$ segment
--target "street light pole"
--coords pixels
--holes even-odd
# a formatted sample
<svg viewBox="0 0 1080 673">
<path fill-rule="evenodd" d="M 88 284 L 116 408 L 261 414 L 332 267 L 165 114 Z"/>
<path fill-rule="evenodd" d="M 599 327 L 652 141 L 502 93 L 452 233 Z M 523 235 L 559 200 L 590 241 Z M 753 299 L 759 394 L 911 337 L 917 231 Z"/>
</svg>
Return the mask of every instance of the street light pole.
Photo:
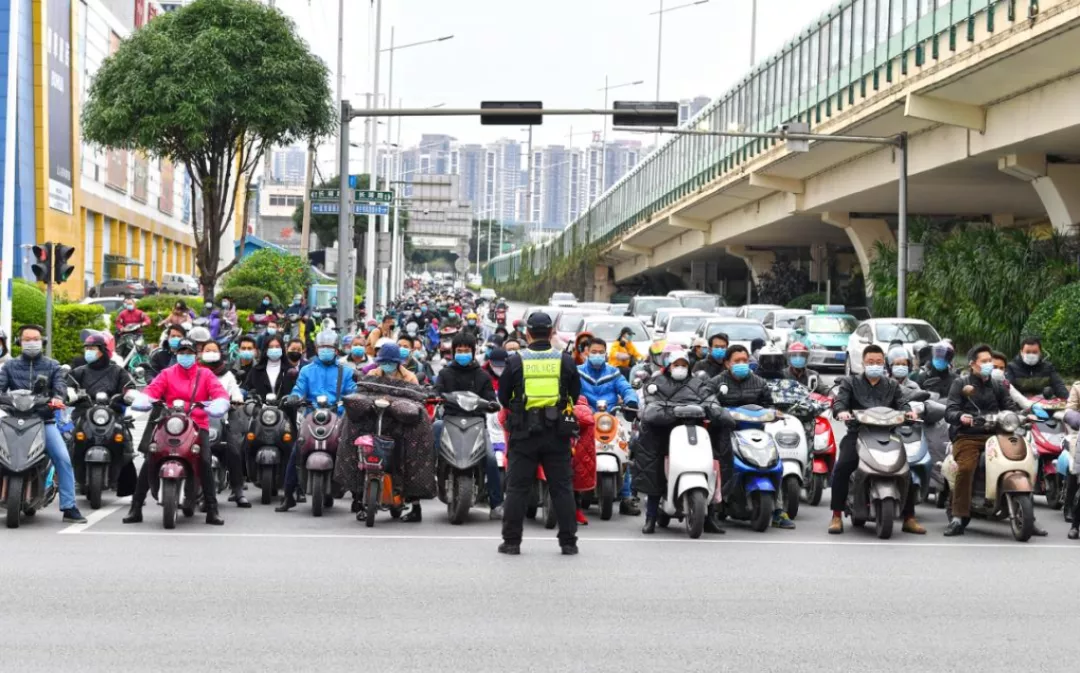
<svg viewBox="0 0 1080 673">
<path fill-rule="evenodd" d="M 337 53 L 336 92 L 336 110 L 342 110 L 343 72 L 343 53 L 344 31 L 344 0 L 339 0 L 338 15 L 338 46 Z M 341 158 L 343 154 L 341 150 L 342 142 L 340 131 L 336 137 L 337 143 L 335 149 L 335 153 L 338 163 L 337 169 L 339 176 L 343 171 L 347 171 L 347 166 L 343 166 L 341 162 Z M 346 124 L 349 120 L 343 120 Z"/>
<path fill-rule="evenodd" d="M 365 306 L 367 319 L 375 318 L 375 283 L 376 253 L 378 237 L 378 222 L 379 216 L 369 216 L 367 251 L 367 258 L 368 264 L 366 272 Z M 382 0 L 376 0 L 375 40 L 373 99 L 373 108 L 379 108 L 379 96 L 380 74 Z M 377 163 L 378 127 L 377 116 L 371 125 L 371 145 L 369 149 L 369 189 L 378 190 L 378 168 Z"/>
<path fill-rule="evenodd" d="M 664 0 L 660 0 L 660 5 L 659 10 L 653 13 L 658 15 L 658 32 L 657 55 L 656 86 L 656 101 L 660 102 L 661 88 L 662 41 L 663 27 L 663 16 L 666 13 L 707 3 L 710 0 L 698 0 L 681 5 L 665 9 L 664 4 Z M 654 150 L 659 144 L 659 134 L 654 135 Z"/>
<path fill-rule="evenodd" d="M 606 156 L 607 152 L 606 141 L 606 137 L 609 121 L 606 115 L 603 119 L 602 145 L 601 162 L 601 175 L 597 198 L 606 191 Z M 604 99 L 604 109 L 608 109 L 609 99 L 609 91 L 615 89 L 643 84 L 644 80 L 638 80 L 631 82 L 627 82 L 611 86 L 608 82 L 608 76 L 605 74 Z M 659 91 L 657 95 L 659 101 Z"/>
<path fill-rule="evenodd" d="M 757 22 L 757 0 L 751 0 L 751 21 L 750 44 L 750 64 L 752 69 L 756 62 L 756 44 Z"/>
</svg>

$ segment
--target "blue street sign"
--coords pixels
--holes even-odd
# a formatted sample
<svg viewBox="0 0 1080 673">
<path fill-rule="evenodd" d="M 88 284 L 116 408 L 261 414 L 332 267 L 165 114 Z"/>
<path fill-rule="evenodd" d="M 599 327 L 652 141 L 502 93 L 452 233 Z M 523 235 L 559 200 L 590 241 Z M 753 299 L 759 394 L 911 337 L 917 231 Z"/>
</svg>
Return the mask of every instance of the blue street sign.
<svg viewBox="0 0 1080 673">
<path fill-rule="evenodd" d="M 358 180 L 359 176 L 357 175 L 349 175 L 349 187 L 352 189 L 356 189 L 358 184 Z"/>
<path fill-rule="evenodd" d="M 375 204 L 353 203 L 353 215 L 389 215 L 389 206 L 386 204 Z M 325 214 L 339 214 L 341 205 L 337 202 L 311 202 L 311 209 L 312 214 L 320 215 Z"/>
</svg>

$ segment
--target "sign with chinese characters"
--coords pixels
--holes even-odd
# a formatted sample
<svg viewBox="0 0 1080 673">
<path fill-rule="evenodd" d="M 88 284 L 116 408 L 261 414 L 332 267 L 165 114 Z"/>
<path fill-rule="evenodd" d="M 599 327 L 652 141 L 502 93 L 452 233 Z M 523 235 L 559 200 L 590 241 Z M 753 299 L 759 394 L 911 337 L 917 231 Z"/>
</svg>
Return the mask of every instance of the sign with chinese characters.
<svg viewBox="0 0 1080 673">
<path fill-rule="evenodd" d="M 389 215 L 389 206 L 385 204 L 371 204 L 355 203 L 353 206 L 353 215 Z M 323 202 L 315 201 L 311 203 L 311 213 L 314 215 L 335 215 L 340 213 L 340 204 L 335 201 Z"/>
<path fill-rule="evenodd" d="M 71 75 L 71 0 L 49 0 L 47 4 L 46 35 L 48 74 L 47 114 L 48 118 L 48 201 L 50 208 L 73 215 L 73 149 Z"/>
<path fill-rule="evenodd" d="M 353 195 L 353 200 L 359 202 L 367 202 L 388 203 L 392 201 L 394 196 L 394 191 L 354 190 Z M 310 201 L 339 201 L 341 193 L 339 189 L 312 189 L 309 194 Z"/>
</svg>

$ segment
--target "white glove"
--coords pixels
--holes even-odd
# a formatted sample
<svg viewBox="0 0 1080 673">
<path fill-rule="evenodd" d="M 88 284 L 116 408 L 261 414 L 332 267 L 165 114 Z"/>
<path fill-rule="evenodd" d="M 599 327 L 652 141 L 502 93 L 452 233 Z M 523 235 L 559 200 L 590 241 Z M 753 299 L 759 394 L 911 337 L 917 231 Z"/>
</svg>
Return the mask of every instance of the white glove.
<svg viewBox="0 0 1080 673">
<path fill-rule="evenodd" d="M 213 399 L 206 407 L 209 415 L 213 418 L 220 418 L 226 415 L 229 409 L 230 403 L 227 398 Z"/>
<path fill-rule="evenodd" d="M 130 406 L 132 410 L 142 412 L 149 411 L 152 406 L 152 400 L 146 395 L 140 392 L 135 394 L 135 396 Z"/>
</svg>

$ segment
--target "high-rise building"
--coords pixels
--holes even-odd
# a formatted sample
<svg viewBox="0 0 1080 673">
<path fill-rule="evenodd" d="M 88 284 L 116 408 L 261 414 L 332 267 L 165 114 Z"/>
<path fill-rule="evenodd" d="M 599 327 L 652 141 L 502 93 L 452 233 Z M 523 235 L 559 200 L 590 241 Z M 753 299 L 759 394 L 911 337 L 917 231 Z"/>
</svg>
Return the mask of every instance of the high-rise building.
<svg viewBox="0 0 1080 673">
<path fill-rule="evenodd" d="M 271 155 L 271 179 L 277 183 L 301 184 L 305 181 L 306 173 L 306 151 L 296 147 L 287 147 L 274 150 Z"/>
<path fill-rule="evenodd" d="M 678 121 L 679 125 L 683 125 L 697 114 L 701 110 L 711 102 L 711 98 L 704 96 L 698 96 L 692 99 L 684 99 L 679 101 L 678 116 Z"/>
<path fill-rule="evenodd" d="M 643 155 L 640 140 L 617 140 L 608 142 L 606 146 L 599 142 L 592 143 L 587 149 L 583 168 L 586 172 L 584 187 L 587 205 L 594 202 L 638 163 Z"/>
<path fill-rule="evenodd" d="M 485 152 L 484 147 L 478 144 L 468 144 L 455 147 L 451 152 L 451 161 L 452 167 L 456 162 L 456 174 L 460 176 L 460 199 L 479 208 L 482 204 L 484 164 Z"/>
<path fill-rule="evenodd" d="M 533 187 L 529 206 L 530 222 L 542 229 L 558 230 L 564 227 L 583 212 L 587 195 L 585 188 L 586 176 L 583 170 L 585 163 L 585 153 L 581 150 L 558 145 L 533 150 Z"/>
</svg>

